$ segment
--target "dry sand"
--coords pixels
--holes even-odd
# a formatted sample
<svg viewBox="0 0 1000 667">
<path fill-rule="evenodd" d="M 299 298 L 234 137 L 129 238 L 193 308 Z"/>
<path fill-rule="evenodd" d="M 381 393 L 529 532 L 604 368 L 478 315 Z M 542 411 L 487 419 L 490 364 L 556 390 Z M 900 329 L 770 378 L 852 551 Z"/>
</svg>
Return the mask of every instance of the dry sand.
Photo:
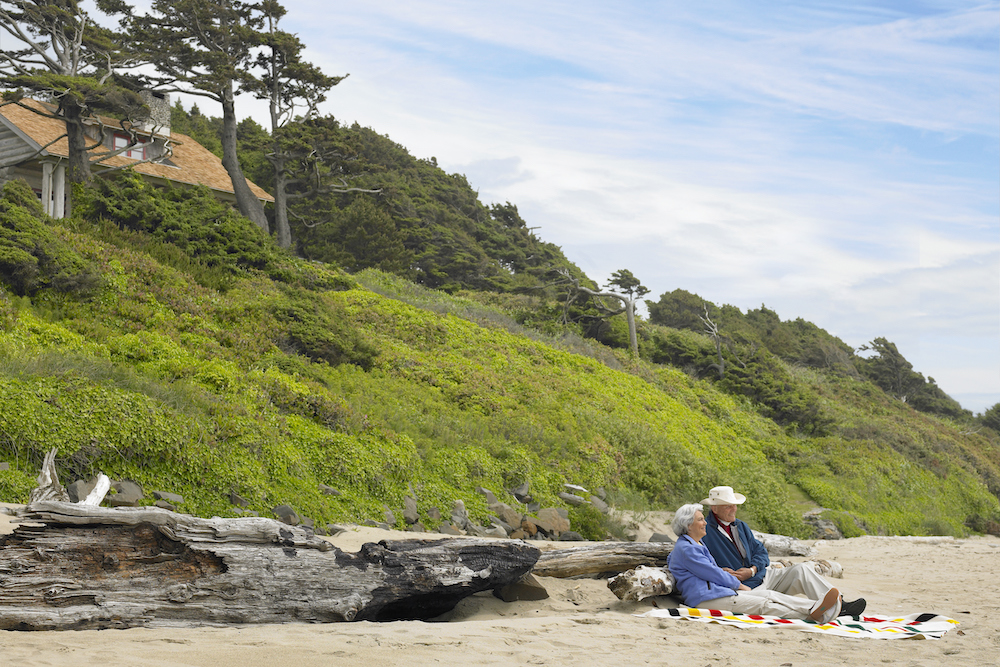
<svg viewBox="0 0 1000 667">
<path fill-rule="evenodd" d="M 835 665 L 1000 665 L 1000 586 L 996 572 L 1000 563 L 1000 539 L 988 536 L 966 539 L 866 537 L 818 544 L 818 557 L 840 562 L 845 577 L 831 581 L 849 598 L 865 596 L 870 612 L 890 615 L 929 612 L 944 614 L 962 623 L 940 640 L 869 640 L 820 635 L 779 628 L 742 630 L 738 628 L 678 620 L 635 617 L 652 608 L 651 602 L 622 603 L 608 589 L 604 580 L 565 580 L 540 577 L 551 597 L 544 601 L 504 603 L 487 593 L 474 595 L 436 622 L 308 624 L 24 633 L 0 630 L 0 666 L 89 665 L 153 666 L 157 667 L 263 665 L 279 667 L 306 667 L 314 665 L 573 665 L 714 665 L 796 667 Z M 356 551 L 363 542 L 414 535 L 354 527 L 330 541 L 346 551 Z M 11 531 L 6 516 L 0 515 L 0 534 Z"/>
</svg>

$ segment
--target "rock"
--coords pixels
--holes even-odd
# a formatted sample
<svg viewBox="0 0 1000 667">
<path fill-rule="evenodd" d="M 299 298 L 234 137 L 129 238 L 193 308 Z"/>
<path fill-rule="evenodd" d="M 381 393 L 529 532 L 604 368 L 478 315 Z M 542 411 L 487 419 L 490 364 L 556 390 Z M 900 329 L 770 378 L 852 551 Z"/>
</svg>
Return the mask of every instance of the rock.
<svg viewBox="0 0 1000 667">
<path fill-rule="evenodd" d="M 230 492 L 229 497 L 230 503 L 235 506 L 242 507 L 248 507 L 251 502 L 235 493 Z"/>
<path fill-rule="evenodd" d="M 533 601 L 547 599 L 549 596 L 543 585 L 530 572 L 519 580 L 513 583 L 494 589 L 493 594 L 498 598 L 506 602 L 512 602 L 520 600 Z"/>
<path fill-rule="evenodd" d="M 512 539 L 527 539 L 528 535 L 523 529 L 519 528 L 514 528 L 508 536 Z"/>
<path fill-rule="evenodd" d="M 570 522 L 568 518 L 568 511 L 562 508 L 544 508 L 539 511 L 535 520 L 536 525 L 550 535 L 556 536 L 560 533 L 570 529 Z"/>
<path fill-rule="evenodd" d="M 590 503 L 603 514 L 608 514 L 610 511 L 610 506 L 606 503 L 600 498 L 596 496 L 591 496 Z"/>
<path fill-rule="evenodd" d="M 513 528 L 511 525 L 494 516 L 489 516 L 488 518 L 492 525 L 501 527 L 505 532 L 505 536 L 509 535 Z M 517 525 L 521 524 L 519 521 Z"/>
<path fill-rule="evenodd" d="M 467 534 L 459 528 L 453 524 L 445 523 L 438 528 L 438 532 L 443 534 L 456 536 L 461 535 Z"/>
<path fill-rule="evenodd" d="M 66 486 L 66 490 L 71 502 L 78 503 L 84 500 L 95 487 L 98 480 L 94 479 L 88 482 L 83 480 L 77 480 Z"/>
<path fill-rule="evenodd" d="M 340 496 L 341 492 L 334 488 L 324 484 L 319 484 L 319 488 L 321 492 L 325 495 Z"/>
<path fill-rule="evenodd" d="M 108 502 L 112 507 L 129 506 L 137 506 L 144 496 L 142 488 L 134 482 L 128 481 L 117 481 L 112 483 L 112 488 L 117 492 L 107 497 Z"/>
<path fill-rule="evenodd" d="M 432 507 L 427 510 L 427 515 L 431 520 L 438 521 L 442 519 L 442 515 L 438 507 Z"/>
<path fill-rule="evenodd" d="M 558 495 L 559 498 L 563 500 L 568 504 L 575 506 L 580 506 L 587 503 L 586 499 L 580 496 L 573 494 L 565 492 L 560 492 Z"/>
<path fill-rule="evenodd" d="M 638 601 L 650 597 L 671 594 L 675 589 L 675 581 L 671 573 L 665 568 L 640 566 L 609 579 L 608 587 L 619 599 L 627 601 Z"/>
<path fill-rule="evenodd" d="M 455 500 L 453 506 L 451 514 L 451 521 L 459 528 L 463 530 L 468 530 L 472 525 L 470 521 L 463 500 Z"/>
<path fill-rule="evenodd" d="M 814 556 L 816 552 L 813 547 L 792 537 L 777 535 L 760 533 L 753 531 L 754 536 L 761 542 L 766 549 L 770 557 L 775 558 L 775 557 L 798 556 L 810 557 Z"/>
<path fill-rule="evenodd" d="M 346 531 L 345 527 L 335 524 L 330 523 L 326 525 L 326 531 L 329 536 L 335 536 Z"/>
<path fill-rule="evenodd" d="M 501 502 L 496 502 L 489 505 L 490 511 L 497 515 L 498 518 L 510 526 L 518 526 L 523 515 L 506 504 Z"/>
<path fill-rule="evenodd" d="M 593 495 L 594 495 L 603 501 L 607 501 L 607 495 L 606 491 L 603 486 L 599 486 L 595 491 Z"/>
<path fill-rule="evenodd" d="M 648 541 L 649 542 L 673 543 L 674 539 L 670 536 L 666 534 L 655 532 L 653 532 Z"/>
<path fill-rule="evenodd" d="M 183 504 L 184 500 L 182 496 L 177 494 L 161 491 L 152 491 L 152 496 L 158 500 L 163 500 L 171 504 L 176 505 Z"/>
<path fill-rule="evenodd" d="M 507 538 L 509 532 L 503 528 L 504 527 L 494 524 L 486 528 L 480 533 L 480 536 L 498 538 Z"/>
<path fill-rule="evenodd" d="M 244 516 L 251 516 L 255 517 L 259 515 L 257 511 L 235 507 L 231 509 L 233 513 Z"/>
<path fill-rule="evenodd" d="M 526 506 L 527 511 L 531 513 L 537 513 L 541 508 L 540 503 L 534 502 L 529 502 Z"/>
<path fill-rule="evenodd" d="M 300 525 L 301 525 L 307 528 L 314 529 L 315 523 L 312 518 L 300 515 Z"/>
<path fill-rule="evenodd" d="M 843 539 L 843 535 L 833 522 L 825 519 L 820 516 L 821 512 L 826 511 L 821 508 L 805 513 L 803 519 L 807 525 L 811 527 L 813 531 L 812 539 L 835 540 Z"/>
<path fill-rule="evenodd" d="M 528 538 L 530 538 L 536 535 L 538 531 L 538 527 L 533 519 L 526 516 L 521 519 L 520 528 Z"/>
<path fill-rule="evenodd" d="M 417 532 L 421 533 L 426 532 L 426 530 L 423 524 L 419 522 L 416 522 L 408 526 L 408 530 L 411 532 Z"/>
<path fill-rule="evenodd" d="M 396 525 L 396 518 L 394 512 L 386 506 L 384 513 L 384 523 L 391 525 Z"/>
<path fill-rule="evenodd" d="M 176 511 L 176 506 L 162 499 L 159 499 L 154 502 L 154 506 L 165 509 L 171 511 Z"/>
<path fill-rule="evenodd" d="M 301 521 L 300 517 L 298 514 L 290 505 L 284 504 L 272 508 L 272 512 L 278 520 L 290 525 L 297 526 Z"/>
<path fill-rule="evenodd" d="M 580 533 L 570 530 L 560 532 L 559 537 L 559 541 L 584 541 L 585 539 Z"/>
<path fill-rule="evenodd" d="M 403 517 L 405 522 L 409 525 L 415 525 L 419 520 L 419 515 L 416 500 L 410 496 L 406 496 L 404 499 Z"/>
<path fill-rule="evenodd" d="M 491 491 L 486 489 L 482 487 L 477 486 L 475 490 L 480 493 L 484 495 L 487 503 L 489 505 L 493 504 L 498 502 L 497 498 Z"/>
<path fill-rule="evenodd" d="M 576 494 L 585 493 L 589 494 L 590 492 L 585 488 L 581 486 L 569 483 L 565 483 L 563 486 L 572 493 Z"/>
<path fill-rule="evenodd" d="M 511 493 L 519 502 L 527 504 L 532 502 L 532 498 L 529 492 L 529 485 L 526 481 L 524 484 L 510 490 Z"/>
<path fill-rule="evenodd" d="M 5 471 L 10 470 L 10 466 L 9 462 L 0 462 L 0 471 Z"/>
</svg>

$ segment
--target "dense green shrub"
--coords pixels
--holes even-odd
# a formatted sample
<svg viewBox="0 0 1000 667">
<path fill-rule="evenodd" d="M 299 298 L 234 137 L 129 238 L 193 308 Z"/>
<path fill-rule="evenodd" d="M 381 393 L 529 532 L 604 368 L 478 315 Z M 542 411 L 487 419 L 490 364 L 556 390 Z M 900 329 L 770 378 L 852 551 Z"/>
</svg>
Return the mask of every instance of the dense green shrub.
<svg viewBox="0 0 1000 667">
<path fill-rule="evenodd" d="M 55 228 L 49 225 L 37 199 L 27 184 L 22 179 L 5 183 L 0 198 L 0 278 L 19 296 L 32 295 L 46 288 L 87 296 L 99 286 L 100 278 L 93 266 L 79 255 L 70 243 L 60 237 Z"/>
</svg>

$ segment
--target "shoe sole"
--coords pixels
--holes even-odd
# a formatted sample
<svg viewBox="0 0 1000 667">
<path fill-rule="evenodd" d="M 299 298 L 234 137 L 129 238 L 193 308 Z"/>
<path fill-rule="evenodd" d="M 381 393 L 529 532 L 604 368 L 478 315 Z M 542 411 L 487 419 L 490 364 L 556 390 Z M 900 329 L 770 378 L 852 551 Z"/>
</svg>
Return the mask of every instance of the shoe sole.
<svg viewBox="0 0 1000 667">
<path fill-rule="evenodd" d="M 816 622 L 824 622 L 828 621 L 827 614 L 830 610 L 839 607 L 840 597 L 839 591 L 835 588 L 831 588 L 826 594 L 818 606 L 809 613 L 809 618 Z M 835 613 L 832 617 L 836 617 Z"/>
</svg>

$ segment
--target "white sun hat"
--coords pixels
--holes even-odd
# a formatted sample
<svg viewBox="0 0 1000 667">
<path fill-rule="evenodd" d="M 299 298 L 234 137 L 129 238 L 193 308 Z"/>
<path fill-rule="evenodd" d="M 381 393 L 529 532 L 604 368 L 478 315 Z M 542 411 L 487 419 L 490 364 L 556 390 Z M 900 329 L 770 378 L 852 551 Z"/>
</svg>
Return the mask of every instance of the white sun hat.
<svg viewBox="0 0 1000 667">
<path fill-rule="evenodd" d="M 717 486 L 710 490 L 708 497 L 700 502 L 704 505 L 736 505 L 743 504 L 747 498 L 743 495 L 738 493 L 734 493 L 733 488 L 729 486 Z"/>
</svg>

